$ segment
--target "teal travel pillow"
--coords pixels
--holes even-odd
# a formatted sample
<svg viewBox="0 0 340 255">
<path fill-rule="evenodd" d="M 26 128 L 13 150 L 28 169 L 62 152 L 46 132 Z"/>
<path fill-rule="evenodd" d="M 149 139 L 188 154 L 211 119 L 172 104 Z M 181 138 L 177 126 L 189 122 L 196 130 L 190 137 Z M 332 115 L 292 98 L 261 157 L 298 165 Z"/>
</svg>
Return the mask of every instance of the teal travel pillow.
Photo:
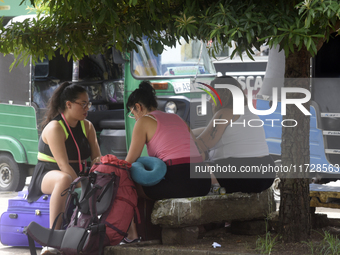
<svg viewBox="0 0 340 255">
<path fill-rule="evenodd" d="M 161 159 L 154 157 L 141 157 L 136 160 L 136 162 L 132 163 L 131 172 L 131 176 L 134 181 L 139 184 L 143 186 L 152 186 L 157 184 L 163 179 L 165 175 L 167 170 L 167 166 L 166 165 Z"/>
</svg>

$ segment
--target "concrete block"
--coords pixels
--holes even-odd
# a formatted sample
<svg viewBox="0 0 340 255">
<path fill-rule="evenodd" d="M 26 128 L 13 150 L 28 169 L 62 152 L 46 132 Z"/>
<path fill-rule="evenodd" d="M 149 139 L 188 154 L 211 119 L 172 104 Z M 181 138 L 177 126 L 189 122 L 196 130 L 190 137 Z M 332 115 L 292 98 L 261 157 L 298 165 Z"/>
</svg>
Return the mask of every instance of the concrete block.
<svg viewBox="0 0 340 255">
<path fill-rule="evenodd" d="M 183 244 L 187 245 L 188 244 L 192 244 L 196 243 L 199 235 L 199 229 L 196 225 L 192 227 L 176 228 L 162 228 L 162 243 L 167 245 L 178 244 Z"/>
</svg>

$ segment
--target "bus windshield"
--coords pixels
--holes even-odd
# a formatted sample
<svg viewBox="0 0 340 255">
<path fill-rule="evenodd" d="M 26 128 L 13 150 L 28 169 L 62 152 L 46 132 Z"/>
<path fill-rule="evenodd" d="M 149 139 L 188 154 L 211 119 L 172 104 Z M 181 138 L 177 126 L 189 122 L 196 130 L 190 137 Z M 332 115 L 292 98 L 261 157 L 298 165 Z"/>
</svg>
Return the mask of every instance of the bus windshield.
<svg viewBox="0 0 340 255">
<path fill-rule="evenodd" d="M 140 79 L 145 78 L 149 79 L 153 77 L 156 78 L 168 79 L 198 76 L 208 76 L 215 75 L 216 73 L 214 66 L 209 55 L 205 44 L 202 45 L 202 41 L 196 40 L 190 40 L 189 44 L 183 39 L 174 47 L 166 47 L 161 55 L 155 56 L 149 46 L 147 38 L 142 40 L 142 45 L 138 47 L 138 53 L 133 50 L 132 59 L 131 72 L 135 78 Z"/>
</svg>

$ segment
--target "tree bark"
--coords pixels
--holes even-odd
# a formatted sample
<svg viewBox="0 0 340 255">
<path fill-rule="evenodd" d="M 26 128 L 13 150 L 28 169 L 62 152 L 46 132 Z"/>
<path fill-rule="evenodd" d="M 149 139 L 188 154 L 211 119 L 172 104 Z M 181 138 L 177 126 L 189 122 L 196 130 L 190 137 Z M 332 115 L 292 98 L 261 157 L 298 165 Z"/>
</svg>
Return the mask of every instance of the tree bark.
<svg viewBox="0 0 340 255">
<path fill-rule="evenodd" d="M 309 116 L 305 116 L 295 105 L 287 105 L 287 112 L 286 116 L 282 116 L 283 120 L 288 119 L 294 119 L 298 124 L 294 127 L 282 127 L 282 141 L 281 145 L 282 157 L 282 166 L 288 169 L 292 169 L 288 173 L 284 173 L 280 186 L 281 192 L 280 209 L 279 214 L 281 232 L 284 242 L 297 242 L 309 239 L 311 225 L 310 227 L 309 184 L 309 179 L 308 177 L 310 157 L 309 146 L 309 140 L 310 120 Z M 285 87 L 295 87 L 304 88 L 310 90 L 310 55 L 304 46 L 299 52 L 296 47 L 294 53 L 289 53 L 285 63 Z M 286 98 L 300 98 L 306 96 L 299 93 L 289 93 Z M 309 111 L 310 102 L 303 105 Z M 291 121 L 291 126 L 295 123 Z M 289 125 L 287 120 L 286 125 Z"/>
</svg>

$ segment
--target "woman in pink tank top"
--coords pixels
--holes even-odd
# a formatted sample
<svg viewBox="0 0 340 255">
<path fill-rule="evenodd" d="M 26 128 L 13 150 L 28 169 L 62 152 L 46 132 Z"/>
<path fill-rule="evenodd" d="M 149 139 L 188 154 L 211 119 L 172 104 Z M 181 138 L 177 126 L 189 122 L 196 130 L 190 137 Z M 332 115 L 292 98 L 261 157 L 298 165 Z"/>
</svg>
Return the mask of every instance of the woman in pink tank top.
<svg viewBox="0 0 340 255">
<path fill-rule="evenodd" d="M 175 198 L 201 196 L 207 195 L 210 189 L 211 182 L 209 172 L 205 178 L 195 179 L 190 177 L 190 165 L 198 164 L 202 162 L 202 158 L 195 144 L 188 126 L 178 115 L 163 112 L 157 109 L 158 105 L 155 90 L 148 81 L 143 81 L 135 91 L 130 95 L 126 106 L 130 117 L 135 118 L 136 122 L 134 128 L 130 148 L 126 160 L 131 163 L 135 162 L 141 155 L 144 145 L 146 145 L 149 156 L 156 157 L 164 161 L 167 166 L 167 171 L 163 180 L 159 183 L 153 186 L 141 187 L 139 195 L 154 199 Z M 128 232 L 128 237 L 123 239 L 123 243 L 139 242 L 137 231 L 133 222 Z"/>
</svg>

